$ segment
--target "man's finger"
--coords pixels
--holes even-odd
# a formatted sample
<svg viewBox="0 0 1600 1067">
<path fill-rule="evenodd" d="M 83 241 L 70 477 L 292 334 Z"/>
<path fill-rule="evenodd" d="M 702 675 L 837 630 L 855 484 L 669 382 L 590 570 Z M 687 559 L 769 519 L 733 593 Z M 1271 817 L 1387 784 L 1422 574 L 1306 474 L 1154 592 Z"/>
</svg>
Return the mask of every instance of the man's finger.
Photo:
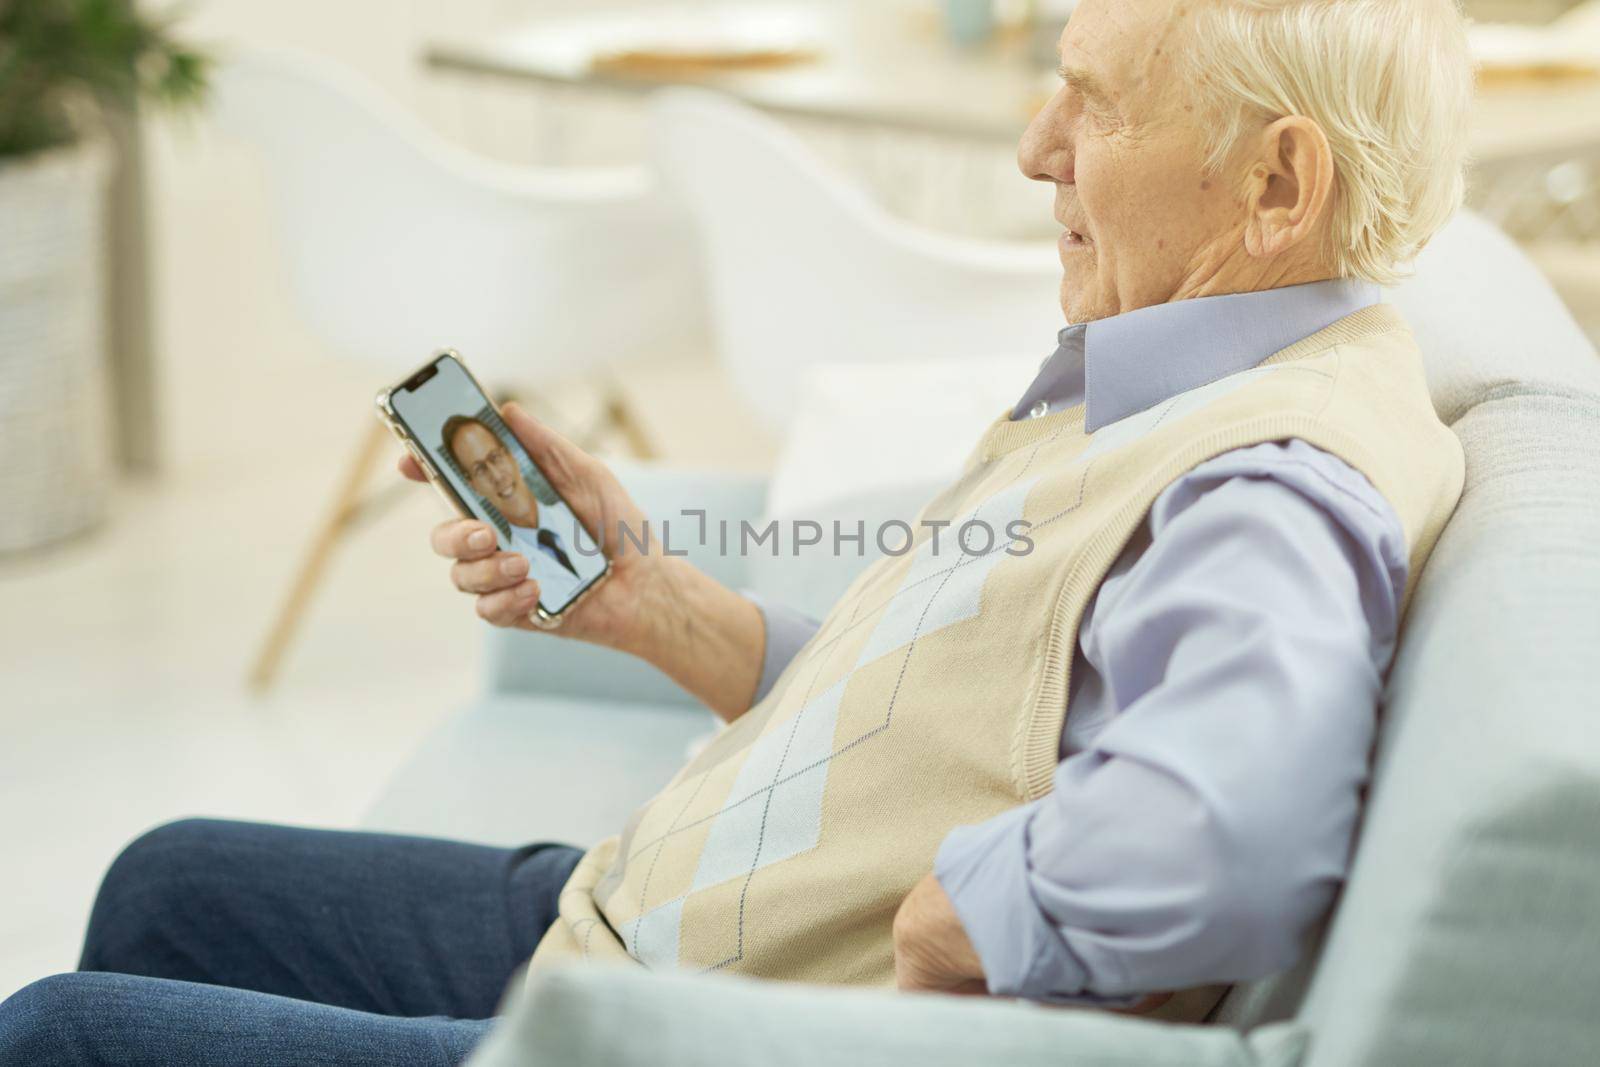
<svg viewBox="0 0 1600 1067">
<path fill-rule="evenodd" d="M 537 604 L 538 598 L 538 582 L 527 579 L 513 588 L 484 595 L 478 598 L 476 607 L 478 615 L 490 623 L 500 626 L 517 626 L 526 620 Z"/>
<path fill-rule="evenodd" d="M 485 523 L 469 519 L 455 519 L 442 523 L 433 529 L 430 540 L 433 551 L 442 557 L 459 560 L 474 560 L 486 557 L 496 552 L 497 544 L 494 530 Z"/>
<path fill-rule="evenodd" d="M 425 475 L 420 466 L 413 456 L 408 453 L 403 453 L 397 462 L 397 469 L 401 475 L 412 481 L 423 482 L 427 480 Z"/>
<path fill-rule="evenodd" d="M 553 429 L 534 418 L 514 402 L 505 405 L 501 410 L 502 419 L 522 444 L 558 492 L 565 496 L 571 496 L 579 486 L 580 475 L 589 458 L 582 450 Z"/>
<path fill-rule="evenodd" d="M 528 576 L 529 564 L 527 558 L 514 553 L 500 552 L 486 559 L 456 562 L 451 569 L 451 577 L 457 589 L 463 592 L 481 594 L 491 593 L 515 586 Z"/>
</svg>

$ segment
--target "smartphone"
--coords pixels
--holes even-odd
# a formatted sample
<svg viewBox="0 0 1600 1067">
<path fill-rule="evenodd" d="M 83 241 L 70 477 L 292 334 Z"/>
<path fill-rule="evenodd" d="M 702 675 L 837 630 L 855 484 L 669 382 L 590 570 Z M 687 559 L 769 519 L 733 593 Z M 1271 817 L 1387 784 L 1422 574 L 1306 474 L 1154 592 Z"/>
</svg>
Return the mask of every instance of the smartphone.
<svg viewBox="0 0 1600 1067">
<path fill-rule="evenodd" d="M 564 615 L 610 573 L 610 564 L 509 428 L 457 352 L 446 349 L 401 382 L 376 396 L 378 415 L 400 439 L 441 494 L 463 517 L 481 520 L 497 531 L 500 550 L 522 554 L 529 562 L 529 576 L 539 582 L 539 599 L 529 619 L 543 628 L 557 627 Z"/>
</svg>

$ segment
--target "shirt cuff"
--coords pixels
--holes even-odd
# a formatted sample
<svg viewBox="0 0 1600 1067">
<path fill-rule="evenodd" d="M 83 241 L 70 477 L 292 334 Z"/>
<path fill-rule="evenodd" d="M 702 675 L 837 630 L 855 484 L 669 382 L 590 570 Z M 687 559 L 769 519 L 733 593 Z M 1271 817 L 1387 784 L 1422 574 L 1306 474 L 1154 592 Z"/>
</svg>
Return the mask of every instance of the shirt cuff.
<svg viewBox="0 0 1600 1067">
<path fill-rule="evenodd" d="M 1088 973 L 1035 899 L 1030 886 L 1028 864 L 1028 825 L 1038 806 L 1038 802 L 1010 810 L 979 825 L 959 827 L 946 836 L 935 858 L 934 875 L 950 900 L 984 968 L 989 993 L 1051 1003 L 1123 1007 L 1139 1002 L 1139 997 L 1104 997 L 1084 991 Z"/>
<path fill-rule="evenodd" d="M 768 694 L 789 663 L 820 627 L 820 623 L 814 618 L 782 605 L 770 603 L 755 593 L 745 590 L 741 594 L 753 603 L 762 614 L 765 627 L 765 640 L 761 672 L 757 690 L 752 704 L 759 702 Z"/>
</svg>

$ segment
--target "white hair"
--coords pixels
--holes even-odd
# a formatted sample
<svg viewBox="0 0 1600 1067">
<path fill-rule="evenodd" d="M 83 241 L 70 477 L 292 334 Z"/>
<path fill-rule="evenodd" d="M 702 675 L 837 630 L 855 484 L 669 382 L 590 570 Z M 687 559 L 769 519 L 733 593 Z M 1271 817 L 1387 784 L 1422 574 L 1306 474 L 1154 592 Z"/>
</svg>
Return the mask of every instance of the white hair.
<svg viewBox="0 0 1600 1067">
<path fill-rule="evenodd" d="M 1209 168 L 1218 170 L 1252 129 L 1288 115 L 1314 119 L 1329 140 L 1335 171 L 1328 252 L 1339 274 L 1391 285 L 1459 206 L 1464 194 L 1468 123 L 1474 75 L 1458 0 L 1202 0 L 1194 8 L 1194 80 L 1210 126 Z"/>
</svg>

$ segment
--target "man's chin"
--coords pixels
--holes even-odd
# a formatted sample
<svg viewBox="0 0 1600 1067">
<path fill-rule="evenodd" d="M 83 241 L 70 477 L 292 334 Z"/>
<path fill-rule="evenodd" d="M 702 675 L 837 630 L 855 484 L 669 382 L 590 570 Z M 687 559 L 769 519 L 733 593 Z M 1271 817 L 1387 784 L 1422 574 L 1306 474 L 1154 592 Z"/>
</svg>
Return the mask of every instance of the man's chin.
<svg viewBox="0 0 1600 1067">
<path fill-rule="evenodd" d="M 1084 323 L 1099 317 L 1094 311 L 1093 302 L 1084 298 L 1083 290 L 1070 279 L 1064 277 L 1060 291 L 1059 302 L 1066 323 L 1073 325 Z"/>
<path fill-rule="evenodd" d="M 1097 302 L 1091 294 L 1093 277 L 1091 273 L 1080 269 L 1069 268 L 1063 272 L 1059 293 L 1059 303 L 1068 324 L 1080 324 L 1104 316 L 1098 312 Z"/>
<path fill-rule="evenodd" d="M 1095 285 L 1096 278 L 1092 271 L 1080 270 L 1068 270 L 1063 276 L 1059 292 L 1059 303 L 1068 324 L 1078 325 L 1111 317 L 1119 313 L 1115 299 L 1108 297 L 1101 287 Z"/>
</svg>

